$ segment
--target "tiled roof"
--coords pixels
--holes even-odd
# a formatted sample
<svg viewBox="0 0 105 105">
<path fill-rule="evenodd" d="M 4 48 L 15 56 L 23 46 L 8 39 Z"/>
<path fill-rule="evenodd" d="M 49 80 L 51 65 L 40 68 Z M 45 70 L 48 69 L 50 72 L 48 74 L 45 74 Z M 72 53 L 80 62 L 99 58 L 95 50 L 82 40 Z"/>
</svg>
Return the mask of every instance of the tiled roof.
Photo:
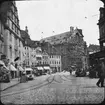
<svg viewBox="0 0 105 105">
<path fill-rule="evenodd" d="M 29 35 L 26 31 L 22 30 L 19 32 L 21 33 L 21 37 L 25 39 L 28 39 L 26 38 L 30 39 L 30 36 Z"/>
<path fill-rule="evenodd" d="M 39 46 L 40 46 L 40 45 L 39 41 L 37 41 L 31 40 L 30 45 L 31 48 L 35 48 Z"/>
<path fill-rule="evenodd" d="M 30 47 L 35 48 L 38 46 L 39 41 L 37 41 L 31 40 L 29 35 L 26 31 L 22 30 L 21 31 L 21 36 L 24 41 L 23 44 Z"/>
<path fill-rule="evenodd" d="M 76 40 L 76 35 L 78 35 L 82 37 L 83 37 L 82 31 L 83 30 L 79 29 L 76 28 L 73 32 L 69 32 L 71 31 L 66 32 L 56 35 L 42 39 L 45 41 L 50 43 L 51 44 L 56 44 L 69 43 L 78 43 L 78 40 Z"/>
<path fill-rule="evenodd" d="M 88 50 L 89 52 L 100 51 L 100 46 L 98 45 L 90 44 L 88 48 Z"/>
</svg>

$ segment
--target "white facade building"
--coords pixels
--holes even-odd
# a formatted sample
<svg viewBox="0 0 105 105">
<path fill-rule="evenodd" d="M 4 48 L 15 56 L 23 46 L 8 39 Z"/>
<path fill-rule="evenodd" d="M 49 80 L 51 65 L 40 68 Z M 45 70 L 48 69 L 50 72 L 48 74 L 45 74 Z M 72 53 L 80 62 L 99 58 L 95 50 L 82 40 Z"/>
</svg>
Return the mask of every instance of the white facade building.
<svg viewBox="0 0 105 105">
<path fill-rule="evenodd" d="M 24 58 L 24 63 L 27 65 L 25 66 L 31 67 L 32 64 L 31 59 L 31 48 L 28 46 L 24 46 L 24 52 L 25 50 L 24 55 L 25 55 Z"/>
<path fill-rule="evenodd" d="M 60 72 L 61 70 L 61 65 L 62 67 L 61 62 L 61 56 L 59 55 L 50 55 L 50 66 L 53 72 Z"/>
</svg>

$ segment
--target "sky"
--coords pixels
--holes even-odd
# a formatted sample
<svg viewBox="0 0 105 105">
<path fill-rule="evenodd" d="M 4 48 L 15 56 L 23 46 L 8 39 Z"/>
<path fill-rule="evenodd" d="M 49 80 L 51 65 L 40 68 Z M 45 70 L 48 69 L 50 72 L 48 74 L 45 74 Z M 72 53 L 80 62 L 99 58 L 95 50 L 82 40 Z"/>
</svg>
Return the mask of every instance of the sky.
<svg viewBox="0 0 105 105">
<path fill-rule="evenodd" d="M 20 28 L 23 30 L 25 30 L 25 25 L 26 27 L 27 25 L 29 34 L 32 40 L 39 40 L 50 36 L 55 35 L 69 31 L 70 31 L 70 26 L 73 26 L 75 29 L 76 27 L 83 30 L 84 39 L 87 43 L 87 45 L 91 44 L 95 44 L 99 45 L 99 40 L 98 42 L 99 36 L 99 28 L 97 24 L 99 19 L 99 8 L 102 7 L 103 7 L 103 3 L 99 0 L 27 0 L 25 1 L 16 1 L 16 5 L 17 7 L 19 20 Z"/>
</svg>

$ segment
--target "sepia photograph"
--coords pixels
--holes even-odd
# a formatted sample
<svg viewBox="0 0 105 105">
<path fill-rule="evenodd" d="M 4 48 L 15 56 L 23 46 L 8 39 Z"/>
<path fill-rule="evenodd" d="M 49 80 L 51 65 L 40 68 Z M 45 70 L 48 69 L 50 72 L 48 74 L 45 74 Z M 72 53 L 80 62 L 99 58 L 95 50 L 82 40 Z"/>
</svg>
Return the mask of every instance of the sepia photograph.
<svg viewBox="0 0 105 105">
<path fill-rule="evenodd" d="M 105 1 L 103 0 L 18 0 L 13 0 L 11 1 L 2 1 L 0 4 L 0 102 L 5 105 L 26 105 L 49 104 L 96 104 L 100 104 L 104 105 L 105 97 Z"/>
</svg>

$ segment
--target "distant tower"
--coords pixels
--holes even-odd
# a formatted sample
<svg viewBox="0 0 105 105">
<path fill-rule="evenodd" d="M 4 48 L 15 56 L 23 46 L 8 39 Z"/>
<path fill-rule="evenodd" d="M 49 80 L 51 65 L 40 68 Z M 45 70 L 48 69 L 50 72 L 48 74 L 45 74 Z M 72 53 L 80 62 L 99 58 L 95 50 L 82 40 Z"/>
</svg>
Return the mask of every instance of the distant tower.
<svg viewBox="0 0 105 105">
<path fill-rule="evenodd" d="M 26 25 L 25 30 L 28 34 L 28 27 Z"/>
<path fill-rule="evenodd" d="M 70 32 L 73 33 L 74 31 L 74 27 L 71 26 L 70 28 Z"/>
</svg>

